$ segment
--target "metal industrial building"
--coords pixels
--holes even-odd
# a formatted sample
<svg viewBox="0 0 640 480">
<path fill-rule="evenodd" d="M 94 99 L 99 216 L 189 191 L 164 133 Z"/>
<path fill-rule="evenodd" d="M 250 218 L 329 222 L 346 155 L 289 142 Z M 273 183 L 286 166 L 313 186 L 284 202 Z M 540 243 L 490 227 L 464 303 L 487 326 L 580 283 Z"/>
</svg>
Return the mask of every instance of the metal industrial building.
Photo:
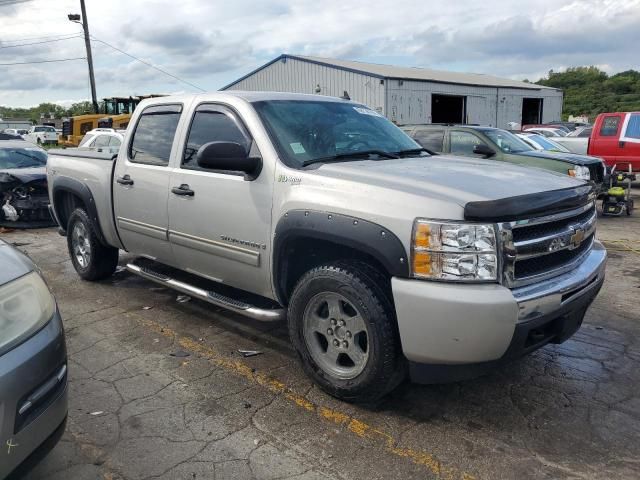
<svg viewBox="0 0 640 480">
<path fill-rule="evenodd" d="M 561 120 L 563 94 L 561 90 L 529 83 L 480 74 L 449 72 L 418 68 L 400 67 L 343 60 L 284 54 L 221 89 L 224 90 L 273 91 L 319 94 L 340 97 L 346 92 L 352 100 L 365 104 L 398 124 L 453 123 L 465 123 L 487 125 L 507 128 L 509 123 L 535 124 Z"/>
</svg>

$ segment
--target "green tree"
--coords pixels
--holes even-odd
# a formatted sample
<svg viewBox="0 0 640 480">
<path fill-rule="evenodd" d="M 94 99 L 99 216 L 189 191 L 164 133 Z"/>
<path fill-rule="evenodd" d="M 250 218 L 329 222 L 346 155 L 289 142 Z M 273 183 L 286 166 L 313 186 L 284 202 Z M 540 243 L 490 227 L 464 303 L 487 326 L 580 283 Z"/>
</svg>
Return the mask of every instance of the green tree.
<svg viewBox="0 0 640 480">
<path fill-rule="evenodd" d="M 550 70 L 546 78 L 541 79 L 536 82 L 538 84 L 562 89 L 564 93 L 564 99 L 563 116 L 586 114 L 593 118 L 597 114 L 609 111 L 623 111 L 640 110 L 640 72 L 633 70 L 618 73 L 609 77 L 606 73 L 594 66 L 572 67 L 560 72 Z"/>
</svg>

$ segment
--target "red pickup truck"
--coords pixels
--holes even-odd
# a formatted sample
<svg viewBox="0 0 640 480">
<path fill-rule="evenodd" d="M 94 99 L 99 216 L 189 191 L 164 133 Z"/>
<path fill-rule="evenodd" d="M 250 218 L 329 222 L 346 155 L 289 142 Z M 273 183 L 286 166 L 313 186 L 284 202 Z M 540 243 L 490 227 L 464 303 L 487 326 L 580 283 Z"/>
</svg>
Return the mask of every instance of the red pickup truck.
<svg viewBox="0 0 640 480">
<path fill-rule="evenodd" d="M 589 142 L 587 154 L 603 158 L 608 167 L 616 164 L 626 170 L 630 163 L 634 172 L 640 171 L 640 112 L 618 112 L 614 113 L 604 113 L 597 116 Z"/>
</svg>

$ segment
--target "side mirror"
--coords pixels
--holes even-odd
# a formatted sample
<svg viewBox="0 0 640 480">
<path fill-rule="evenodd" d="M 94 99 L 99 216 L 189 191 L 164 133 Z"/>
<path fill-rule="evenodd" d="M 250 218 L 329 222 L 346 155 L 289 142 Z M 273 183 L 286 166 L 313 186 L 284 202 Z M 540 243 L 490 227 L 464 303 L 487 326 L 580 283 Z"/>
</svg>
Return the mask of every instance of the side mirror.
<svg viewBox="0 0 640 480">
<path fill-rule="evenodd" d="M 478 144 L 473 146 L 473 153 L 476 154 L 484 156 L 485 158 L 489 158 L 495 155 L 497 153 L 491 148 L 485 144 Z"/>
<path fill-rule="evenodd" d="M 259 157 L 250 157 L 245 148 L 237 142 L 216 141 L 207 143 L 201 146 L 197 152 L 196 159 L 198 166 L 204 169 L 222 171 L 232 173 L 241 173 L 245 175 L 245 179 L 250 180 L 256 179 L 260 172 L 263 163 Z"/>
</svg>

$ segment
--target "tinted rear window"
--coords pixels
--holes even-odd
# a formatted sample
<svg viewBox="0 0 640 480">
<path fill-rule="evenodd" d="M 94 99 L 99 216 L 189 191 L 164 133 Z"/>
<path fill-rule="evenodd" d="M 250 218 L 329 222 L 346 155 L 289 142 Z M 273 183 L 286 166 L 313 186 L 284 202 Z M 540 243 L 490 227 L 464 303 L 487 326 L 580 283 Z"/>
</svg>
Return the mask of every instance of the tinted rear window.
<svg viewBox="0 0 640 480">
<path fill-rule="evenodd" d="M 600 136 L 616 136 L 618 131 L 618 127 L 620 122 L 620 116 L 609 116 L 604 118 L 600 131 Z"/>
<path fill-rule="evenodd" d="M 161 105 L 163 106 L 148 107 L 141 115 L 135 129 L 129 149 L 129 158 L 131 162 L 151 165 L 168 166 L 171 150 L 181 112 L 181 105 Z"/>
</svg>

